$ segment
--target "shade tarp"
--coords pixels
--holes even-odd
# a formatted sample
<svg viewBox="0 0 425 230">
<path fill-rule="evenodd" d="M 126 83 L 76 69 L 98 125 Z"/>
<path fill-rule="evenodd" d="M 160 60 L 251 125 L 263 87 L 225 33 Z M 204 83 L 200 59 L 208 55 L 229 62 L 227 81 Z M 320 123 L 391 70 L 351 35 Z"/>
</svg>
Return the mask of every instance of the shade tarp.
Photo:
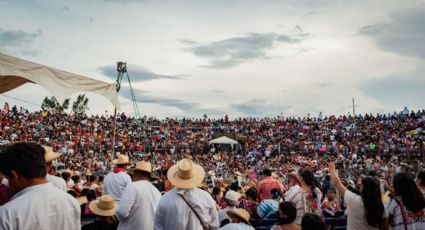
<svg viewBox="0 0 425 230">
<path fill-rule="evenodd" d="M 240 144 L 238 142 L 232 139 L 225 136 L 223 136 L 218 138 L 217 138 L 210 141 L 209 142 L 210 146 L 212 144 L 229 144 L 233 146 L 234 145 Z"/>
<path fill-rule="evenodd" d="M 71 73 L 54 68 L 27 61 L 0 53 L 0 94 L 14 89 L 28 82 L 41 85 L 54 95 L 58 100 L 62 102 L 73 94 L 79 92 L 92 92 L 104 96 L 120 111 L 120 107 L 115 83 L 108 83 L 83 76 Z"/>
</svg>

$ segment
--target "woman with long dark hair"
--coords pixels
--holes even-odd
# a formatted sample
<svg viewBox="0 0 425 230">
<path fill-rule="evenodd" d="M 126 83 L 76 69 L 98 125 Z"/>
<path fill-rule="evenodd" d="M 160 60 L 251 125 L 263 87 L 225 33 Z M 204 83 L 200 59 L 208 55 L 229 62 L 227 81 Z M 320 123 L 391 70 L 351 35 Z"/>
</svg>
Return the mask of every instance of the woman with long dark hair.
<svg viewBox="0 0 425 230">
<path fill-rule="evenodd" d="M 390 217 L 390 229 L 399 230 L 397 229 L 404 230 L 409 229 L 413 230 L 420 229 L 425 229 L 425 199 L 421 192 L 415 183 L 414 179 L 410 174 L 404 173 L 399 173 L 394 176 L 393 181 L 394 193 L 388 205 L 388 210 Z"/>
<path fill-rule="evenodd" d="M 321 210 L 320 203 L 322 196 L 321 192 L 317 185 L 318 185 L 318 183 L 313 173 L 309 170 L 304 170 L 300 172 L 300 180 L 302 192 L 303 207 L 299 210 L 297 210 L 303 214 L 308 213 L 313 213 L 318 215 L 321 216 Z"/>
<path fill-rule="evenodd" d="M 418 187 L 423 195 L 425 196 L 425 171 L 420 171 L 422 172 L 419 172 L 416 178 L 416 183 L 418 186 Z"/>
<path fill-rule="evenodd" d="M 342 184 L 335 167 L 335 162 L 329 162 L 329 169 L 331 177 L 331 181 L 338 189 L 340 193 L 344 198 L 345 203 L 347 206 L 347 216 L 348 214 L 347 230 L 364 230 L 374 229 L 388 230 L 388 212 L 381 199 L 381 195 L 379 181 L 373 177 L 366 177 L 362 179 L 360 187 L 360 196 L 350 191 Z"/>
</svg>

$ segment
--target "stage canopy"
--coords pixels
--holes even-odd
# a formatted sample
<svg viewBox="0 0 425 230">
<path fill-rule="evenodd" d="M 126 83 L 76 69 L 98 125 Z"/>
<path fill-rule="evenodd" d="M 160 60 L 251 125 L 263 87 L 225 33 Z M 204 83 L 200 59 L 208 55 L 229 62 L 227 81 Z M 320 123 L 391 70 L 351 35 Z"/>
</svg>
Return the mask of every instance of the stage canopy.
<svg viewBox="0 0 425 230">
<path fill-rule="evenodd" d="M 26 83 L 33 83 L 41 85 L 50 92 L 61 102 L 62 102 L 73 94 L 79 92 L 90 92 L 99 94 L 105 97 L 120 111 L 120 107 L 115 83 L 109 83 L 93 79 L 83 76 L 71 73 L 54 68 L 42 65 L 17 58 L 0 53 L 0 93 L 4 93 L 14 89 Z"/>
<path fill-rule="evenodd" d="M 210 146 L 212 144 L 229 144 L 233 147 L 235 145 L 239 144 L 238 142 L 232 139 L 225 136 L 223 136 L 218 138 L 217 138 L 210 141 L 209 142 Z"/>
</svg>

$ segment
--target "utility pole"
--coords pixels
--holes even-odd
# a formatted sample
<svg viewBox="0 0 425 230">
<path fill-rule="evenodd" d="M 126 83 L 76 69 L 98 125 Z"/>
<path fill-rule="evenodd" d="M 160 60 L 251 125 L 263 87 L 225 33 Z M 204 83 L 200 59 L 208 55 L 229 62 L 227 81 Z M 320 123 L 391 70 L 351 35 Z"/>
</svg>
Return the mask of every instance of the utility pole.
<svg viewBox="0 0 425 230">
<path fill-rule="evenodd" d="M 355 117 L 355 102 L 353 97 L 352 100 L 352 105 L 353 113 L 353 117 Z"/>
</svg>

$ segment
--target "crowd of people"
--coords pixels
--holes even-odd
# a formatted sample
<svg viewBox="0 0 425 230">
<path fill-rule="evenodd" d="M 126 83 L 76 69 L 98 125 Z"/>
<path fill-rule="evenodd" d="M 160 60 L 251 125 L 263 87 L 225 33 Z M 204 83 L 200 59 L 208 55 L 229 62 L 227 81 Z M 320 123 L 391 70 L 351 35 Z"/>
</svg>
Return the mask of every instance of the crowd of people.
<svg viewBox="0 0 425 230">
<path fill-rule="evenodd" d="M 425 172 L 422 172 L 425 147 L 425 110 L 415 112 L 407 110 L 389 115 L 342 116 L 291 118 L 238 118 L 231 121 L 227 115 L 221 119 L 211 119 L 206 116 L 201 119 L 164 119 L 146 118 L 138 120 L 119 113 L 114 136 L 112 115 L 82 116 L 44 112 L 30 112 L 24 109 L 5 105 L 0 112 L 0 144 L 3 148 L 0 154 L 0 229 L 64 229 L 297 229 L 425 229 Z M 230 135 L 242 144 L 235 147 L 208 144 L 210 140 L 223 134 Z"/>
</svg>

